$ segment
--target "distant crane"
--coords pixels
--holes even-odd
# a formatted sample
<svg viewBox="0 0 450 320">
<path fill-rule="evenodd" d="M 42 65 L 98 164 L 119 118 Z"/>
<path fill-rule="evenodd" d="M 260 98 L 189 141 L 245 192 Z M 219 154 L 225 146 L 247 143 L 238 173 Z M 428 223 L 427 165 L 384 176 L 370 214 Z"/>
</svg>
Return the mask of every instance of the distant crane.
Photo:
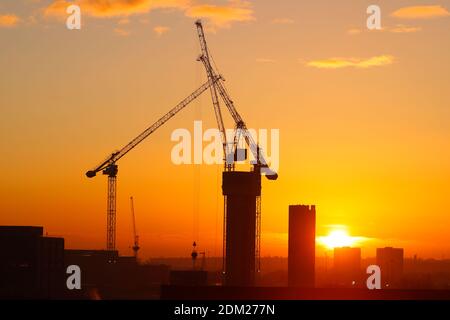
<svg viewBox="0 0 450 320">
<path fill-rule="evenodd" d="M 132 248 L 134 253 L 135 258 L 137 259 L 138 255 L 138 252 L 140 248 L 139 245 L 139 236 L 137 235 L 136 228 L 135 214 L 134 205 L 134 201 L 133 197 L 130 197 L 130 203 L 132 218 L 133 234 L 134 240 L 134 244 Z"/>
<path fill-rule="evenodd" d="M 193 246 L 193 250 L 191 254 L 191 257 L 193 265 L 193 270 L 196 270 L 196 263 L 199 253 L 202 257 L 201 270 L 205 270 L 206 264 L 206 253 L 205 251 L 199 252 L 197 250 L 197 244 L 194 240 Z"/>
<path fill-rule="evenodd" d="M 118 167 L 117 162 L 119 160 L 143 141 L 150 135 L 201 95 L 205 91 L 216 83 L 220 78 L 220 76 L 214 76 L 205 83 L 166 114 L 153 124 L 120 150 L 115 152 L 110 155 L 99 165 L 85 174 L 89 178 L 94 178 L 100 171 L 104 175 L 108 176 L 107 215 L 107 232 L 106 247 L 108 251 L 114 251 L 116 248 L 116 204 L 117 182 Z"/>
<path fill-rule="evenodd" d="M 193 270 L 197 269 L 196 268 L 196 261 L 198 257 L 198 253 L 196 248 L 197 246 L 196 242 L 194 240 L 193 245 L 193 249 L 191 255 L 192 262 L 193 266 Z"/>
</svg>

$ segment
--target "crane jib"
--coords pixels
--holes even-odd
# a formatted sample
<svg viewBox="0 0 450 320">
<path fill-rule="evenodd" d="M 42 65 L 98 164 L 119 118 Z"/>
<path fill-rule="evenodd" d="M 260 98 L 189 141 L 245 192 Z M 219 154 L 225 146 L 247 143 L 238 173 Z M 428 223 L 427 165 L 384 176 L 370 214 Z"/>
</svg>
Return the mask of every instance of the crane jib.
<svg viewBox="0 0 450 320">
<path fill-rule="evenodd" d="M 119 151 L 112 154 L 104 161 L 98 166 L 94 169 L 87 172 L 86 175 L 89 179 L 95 177 L 97 173 L 106 169 L 111 165 L 116 163 L 120 159 L 133 149 L 150 135 L 163 125 L 203 93 L 222 78 L 217 75 L 210 79 L 195 91 L 162 117 L 139 135 L 128 144 Z"/>
</svg>

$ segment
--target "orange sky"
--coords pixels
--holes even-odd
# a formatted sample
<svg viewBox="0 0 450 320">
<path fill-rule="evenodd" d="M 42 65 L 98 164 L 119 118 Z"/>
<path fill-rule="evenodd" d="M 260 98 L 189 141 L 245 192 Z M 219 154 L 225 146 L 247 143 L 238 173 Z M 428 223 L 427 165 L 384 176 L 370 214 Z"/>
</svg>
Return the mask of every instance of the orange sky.
<svg viewBox="0 0 450 320">
<path fill-rule="evenodd" d="M 202 17 L 207 25 L 209 46 L 239 111 L 251 128 L 280 129 L 280 179 L 275 182 L 263 181 L 263 255 L 287 255 L 288 204 L 317 204 L 318 235 L 325 235 L 336 225 L 346 225 L 352 236 L 365 237 L 363 255 L 374 255 L 375 246 L 400 246 L 406 248 L 406 256 L 450 257 L 450 91 L 450 12 L 450 1 L 381 1 L 383 31 L 366 30 L 366 9 L 371 1 L 312 1 L 307 4 L 296 1 L 240 1 L 140 0 L 132 3 L 120 0 L 110 7 L 103 7 L 93 0 L 80 0 L 84 20 L 81 31 L 68 31 L 60 9 L 65 7 L 65 2 L 5 0 L 0 3 L 0 138 L 2 174 L 0 178 L 0 225 L 42 225 L 50 235 L 63 235 L 69 248 L 103 248 L 105 244 L 106 212 L 106 178 L 101 176 L 89 181 L 83 174 L 112 151 L 124 145 L 204 82 L 204 69 L 196 60 L 200 51 L 193 21 Z M 211 256 L 221 254 L 222 204 L 219 166 L 173 166 L 170 156 L 174 143 L 170 141 L 171 132 L 178 128 L 193 129 L 193 120 L 204 120 L 204 128 L 215 127 L 214 114 L 208 95 L 204 95 L 119 162 L 117 232 L 118 246 L 122 254 L 131 254 L 132 235 L 129 196 L 134 196 L 143 257 L 189 256 L 193 239 Z M 193 212 L 198 212 L 199 222 L 195 228 Z M 227 115 L 226 124 L 231 127 L 231 120 Z"/>
</svg>

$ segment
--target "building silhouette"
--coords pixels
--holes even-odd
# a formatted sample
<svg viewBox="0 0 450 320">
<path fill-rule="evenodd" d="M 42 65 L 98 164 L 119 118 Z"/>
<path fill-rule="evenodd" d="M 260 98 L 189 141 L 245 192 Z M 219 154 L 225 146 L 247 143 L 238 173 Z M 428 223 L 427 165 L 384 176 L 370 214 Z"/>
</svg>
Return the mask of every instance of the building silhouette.
<svg viewBox="0 0 450 320">
<path fill-rule="evenodd" d="M 223 172 L 223 183 L 222 187 L 226 209 L 225 224 L 225 285 L 242 287 L 255 285 L 256 258 L 257 222 L 258 202 L 261 195 L 261 176 L 259 172 L 255 171 L 253 172 Z"/>
<path fill-rule="evenodd" d="M 200 270 L 187 270 L 183 271 L 179 270 L 175 270 L 170 272 L 170 286 L 189 286 L 193 287 L 202 286 L 208 286 L 208 272 Z"/>
<path fill-rule="evenodd" d="M 315 206 L 299 205 L 289 207 L 289 224 L 288 257 L 288 285 L 292 287 L 307 287 L 311 288 L 315 286 L 315 246 L 316 212 Z"/>
<path fill-rule="evenodd" d="M 343 248 L 334 248 L 334 275 L 335 285 L 342 287 L 359 287 L 363 286 L 361 264 L 361 248 L 341 247 Z"/>
<path fill-rule="evenodd" d="M 154 299 L 158 297 L 160 284 L 168 284 L 170 268 L 165 265 L 157 265 L 139 264 L 134 256 L 120 256 L 118 251 L 94 250 L 65 250 L 65 266 L 76 265 L 80 267 L 82 273 L 81 282 L 82 290 L 74 291 L 66 291 L 66 298 L 71 299 Z"/>
<path fill-rule="evenodd" d="M 404 250 L 401 248 L 397 248 L 387 247 L 385 248 L 377 248 L 376 253 L 376 258 L 377 264 L 381 270 L 381 276 L 382 286 L 385 288 L 398 288 L 402 285 L 403 272 Z"/>
<path fill-rule="evenodd" d="M 65 285 L 64 252 L 64 238 L 43 237 L 43 227 L 0 226 L 0 297 L 24 299 L 52 299 L 61 297 Z"/>
</svg>

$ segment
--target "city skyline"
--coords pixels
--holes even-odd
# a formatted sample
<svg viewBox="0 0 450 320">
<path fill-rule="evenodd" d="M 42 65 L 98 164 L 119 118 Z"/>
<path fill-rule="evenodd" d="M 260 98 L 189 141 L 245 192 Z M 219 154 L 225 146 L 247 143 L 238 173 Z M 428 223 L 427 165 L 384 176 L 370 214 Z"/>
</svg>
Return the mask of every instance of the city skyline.
<svg viewBox="0 0 450 320">
<path fill-rule="evenodd" d="M 2 107 L 0 147 L 8 153 L 0 162 L 5 171 L 0 184 L 1 206 L 0 225 L 44 225 L 49 235 L 64 236 L 68 248 L 100 249 L 105 247 L 106 177 L 87 180 L 83 173 L 105 155 L 122 146 L 205 81 L 204 69 L 196 59 L 200 52 L 194 26 L 195 19 L 202 18 L 207 23 L 210 48 L 238 109 L 252 128 L 280 129 L 280 179 L 274 183 L 262 182 L 262 256 L 287 256 L 288 205 L 311 203 L 317 206 L 317 239 L 321 240 L 339 230 L 344 230 L 362 250 L 363 256 L 374 256 L 377 247 L 405 247 L 405 257 L 450 257 L 448 182 L 450 177 L 450 106 L 448 53 L 450 48 L 449 1 L 432 1 L 433 10 L 410 9 L 423 4 L 419 1 L 380 1 L 384 30 L 368 31 L 365 26 L 367 2 L 337 4 L 321 1 L 301 5 L 296 1 L 285 1 L 276 6 L 269 2 L 219 1 L 214 2 L 160 1 L 155 7 L 143 0 L 138 8 L 125 6 L 101 10 L 91 4 L 96 1 L 82 0 L 86 10 L 81 31 L 68 31 L 61 14 L 51 1 L 8 1 L 0 5 L 0 40 L 8 45 L 0 53 L 0 103 Z M 205 94 L 121 162 L 118 195 L 117 232 L 118 248 L 122 254 L 131 254 L 133 241 L 129 196 L 135 197 L 137 228 L 140 236 L 142 257 L 188 256 L 194 240 L 213 257 L 222 255 L 222 215 L 221 166 L 175 166 L 171 161 L 171 133 L 178 128 L 192 129 L 194 120 L 203 120 L 205 128 L 215 128 L 213 110 L 209 97 Z M 233 127 L 229 117 L 226 127 Z"/>
</svg>

